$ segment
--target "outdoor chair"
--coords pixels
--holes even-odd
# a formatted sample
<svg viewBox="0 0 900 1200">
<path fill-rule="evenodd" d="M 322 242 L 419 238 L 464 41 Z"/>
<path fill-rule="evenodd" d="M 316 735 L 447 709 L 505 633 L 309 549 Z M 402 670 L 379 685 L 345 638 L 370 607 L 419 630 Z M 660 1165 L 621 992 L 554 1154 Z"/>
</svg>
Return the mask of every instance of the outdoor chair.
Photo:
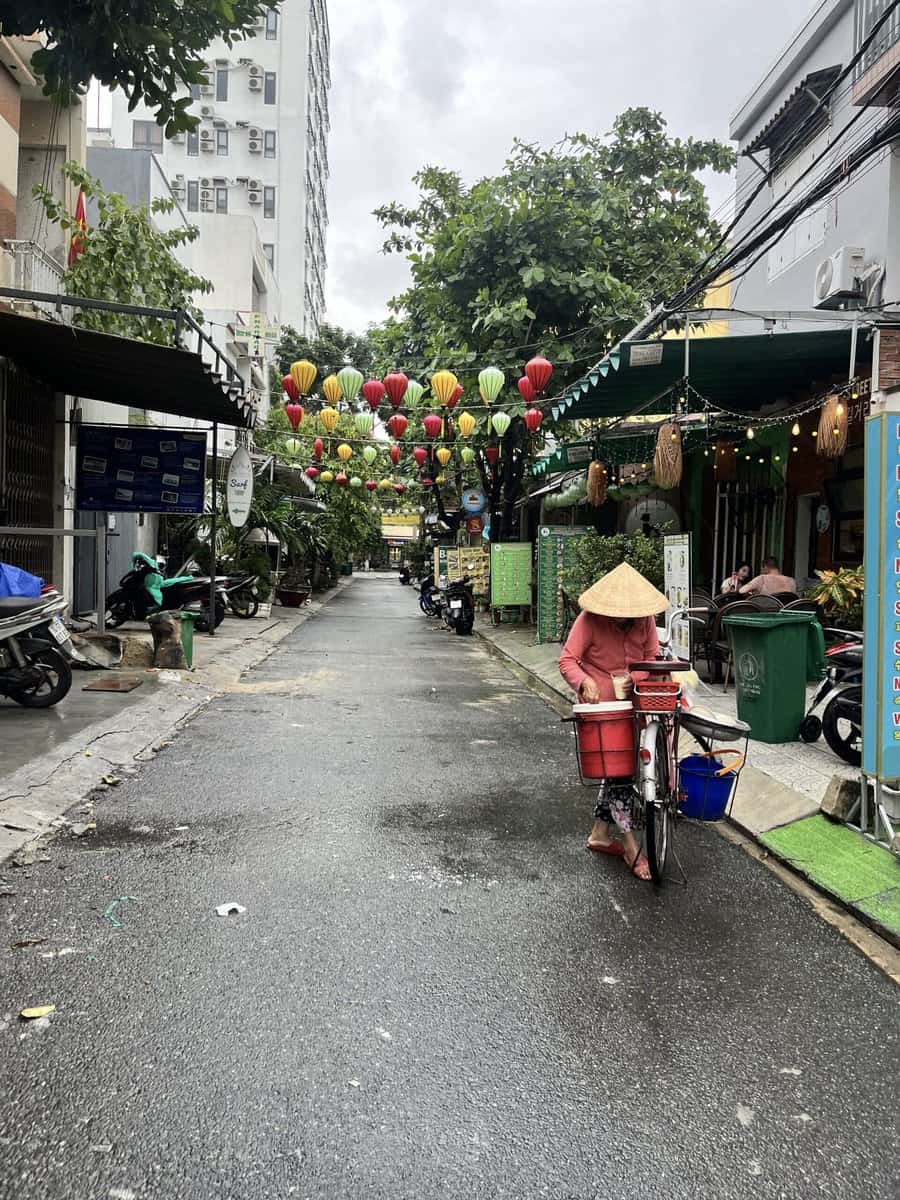
<svg viewBox="0 0 900 1200">
<path fill-rule="evenodd" d="M 785 591 L 783 592 L 774 593 L 773 597 L 781 602 L 782 605 L 785 606 L 798 600 L 799 598 L 796 592 Z"/>
<path fill-rule="evenodd" d="M 816 601 L 808 599 L 795 599 L 783 605 L 784 611 L 790 611 L 813 612 L 820 616 L 820 608 Z"/>
<path fill-rule="evenodd" d="M 715 616 L 710 637 L 710 652 L 712 659 L 707 658 L 707 666 L 712 674 L 712 665 L 714 661 L 717 673 L 723 663 L 725 667 L 723 691 L 727 691 L 728 682 L 733 656 L 733 651 L 728 627 L 723 624 L 723 618 L 730 613 L 753 613 L 761 611 L 752 600 L 739 600 L 719 608 Z"/>
<path fill-rule="evenodd" d="M 774 595 L 760 595 L 747 598 L 752 605 L 753 604 L 757 611 L 763 612 L 768 611 L 781 611 L 784 607 L 780 600 Z"/>
<path fill-rule="evenodd" d="M 568 637 L 575 620 L 581 611 L 578 604 L 577 599 L 572 597 L 563 589 L 561 593 L 563 605 L 563 626 L 560 640 L 564 643 Z"/>
<path fill-rule="evenodd" d="M 701 613 L 692 614 L 691 621 L 692 637 L 697 647 L 696 657 L 705 657 L 709 667 L 709 643 L 716 611 L 716 606 L 713 598 L 704 591 L 696 588 L 691 594 L 690 608 L 702 608 L 706 610 L 705 614 Z"/>
</svg>

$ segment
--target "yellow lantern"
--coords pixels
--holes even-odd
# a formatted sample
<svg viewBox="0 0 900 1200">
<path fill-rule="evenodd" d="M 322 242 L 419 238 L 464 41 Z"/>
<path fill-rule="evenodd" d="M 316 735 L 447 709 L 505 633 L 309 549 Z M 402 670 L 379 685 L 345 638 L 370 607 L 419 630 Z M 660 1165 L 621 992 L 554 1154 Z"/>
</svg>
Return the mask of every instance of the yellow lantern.
<svg viewBox="0 0 900 1200">
<path fill-rule="evenodd" d="M 441 466 L 446 467 L 452 456 L 450 449 L 446 447 L 441 447 L 436 451 L 436 456 Z"/>
<path fill-rule="evenodd" d="M 378 486 L 378 491 L 387 491 L 392 489 L 393 485 L 392 480 L 386 478 L 379 481 Z"/>
<path fill-rule="evenodd" d="M 339 414 L 337 410 L 330 407 L 326 407 L 320 412 L 319 416 L 325 428 L 329 434 L 333 432 L 339 420 Z"/>
<path fill-rule="evenodd" d="M 452 400 L 458 385 L 457 377 L 452 372 L 445 370 L 440 370 L 431 378 L 431 387 L 434 394 L 442 406 L 446 407 Z"/>
<path fill-rule="evenodd" d="M 342 394 L 340 384 L 336 375 L 332 374 L 324 379 L 322 385 L 322 391 L 329 404 L 333 406 L 340 400 Z"/>
<path fill-rule="evenodd" d="M 469 412 L 465 411 L 459 415 L 457 422 L 457 428 L 460 434 L 464 438 L 468 438 L 473 432 L 478 424 L 476 420 Z"/>
<path fill-rule="evenodd" d="M 301 360 L 291 364 L 290 375 L 301 396 L 307 395 L 312 386 L 317 374 L 317 368 L 307 360 Z"/>
<path fill-rule="evenodd" d="M 336 453 L 340 460 L 345 463 L 352 457 L 352 448 L 348 443 L 343 443 L 338 446 Z"/>
<path fill-rule="evenodd" d="M 319 482 L 326 484 L 333 482 L 334 478 L 334 474 L 329 470 L 323 470 L 319 476 Z"/>
</svg>

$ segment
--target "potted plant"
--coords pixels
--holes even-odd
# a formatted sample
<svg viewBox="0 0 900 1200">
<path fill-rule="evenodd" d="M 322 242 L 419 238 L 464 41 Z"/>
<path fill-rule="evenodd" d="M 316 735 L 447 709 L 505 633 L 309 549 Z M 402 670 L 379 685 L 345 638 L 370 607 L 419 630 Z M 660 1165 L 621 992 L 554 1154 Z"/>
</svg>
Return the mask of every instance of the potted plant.
<svg viewBox="0 0 900 1200">
<path fill-rule="evenodd" d="M 835 571 L 827 570 L 814 572 L 820 581 L 809 590 L 808 598 L 816 601 L 831 623 L 842 628 L 859 629 L 862 625 L 862 608 L 864 584 L 863 568 L 861 567 L 841 568 Z"/>
<path fill-rule="evenodd" d="M 299 607 L 307 601 L 311 593 L 307 568 L 301 563 L 296 563 L 289 566 L 277 583 L 275 592 L 277 600 L 282 606 L 295 608 Z"/>
</svg>

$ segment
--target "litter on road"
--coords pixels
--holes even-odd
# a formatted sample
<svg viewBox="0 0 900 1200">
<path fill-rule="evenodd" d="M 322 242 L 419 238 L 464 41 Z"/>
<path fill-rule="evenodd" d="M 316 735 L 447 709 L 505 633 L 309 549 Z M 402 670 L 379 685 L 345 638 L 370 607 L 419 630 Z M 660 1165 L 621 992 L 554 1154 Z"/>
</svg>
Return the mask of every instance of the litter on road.
<svg viewBox="0 0 900 1200">
<path fill-rule="evenodd" d="M 221 917 L 229 916 L 233 914 L 240 915 L 246 912 L 246 908 L 234 902 L 224 903 L 216 907 L 216 913 Z"/>
</svg>

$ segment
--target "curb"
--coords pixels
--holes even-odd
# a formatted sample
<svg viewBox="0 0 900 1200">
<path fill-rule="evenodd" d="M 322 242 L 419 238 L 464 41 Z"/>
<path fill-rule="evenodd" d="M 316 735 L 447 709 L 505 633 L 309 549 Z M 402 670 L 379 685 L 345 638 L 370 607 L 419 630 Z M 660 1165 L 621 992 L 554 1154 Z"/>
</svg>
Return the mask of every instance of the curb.
<svg viewBox="0 0 900 1200">
<path fill-rule="evenodd" d="M 214 661 L 202 670 L 203 679 L 191 678 L 187 672 L 179 682 L 158 687 L 147 701 L 86 727 L 48 754 L 19 768 L 4 780 L 0 797 L 0 865 L 28 844 L 62 826 L 64 813 L 80 802 L 85 802 L 93 791 L 115 785 L 104 783 L 104 777 L 118 781 L 124 775 L 133 774 L 226 689 L 273 654 L 280 644 L 354 582 L 349 576 L 300 611 L 294 619 L 285 619 L 271 625 L 234 647 L 223 662 Z"/>
</svg>

